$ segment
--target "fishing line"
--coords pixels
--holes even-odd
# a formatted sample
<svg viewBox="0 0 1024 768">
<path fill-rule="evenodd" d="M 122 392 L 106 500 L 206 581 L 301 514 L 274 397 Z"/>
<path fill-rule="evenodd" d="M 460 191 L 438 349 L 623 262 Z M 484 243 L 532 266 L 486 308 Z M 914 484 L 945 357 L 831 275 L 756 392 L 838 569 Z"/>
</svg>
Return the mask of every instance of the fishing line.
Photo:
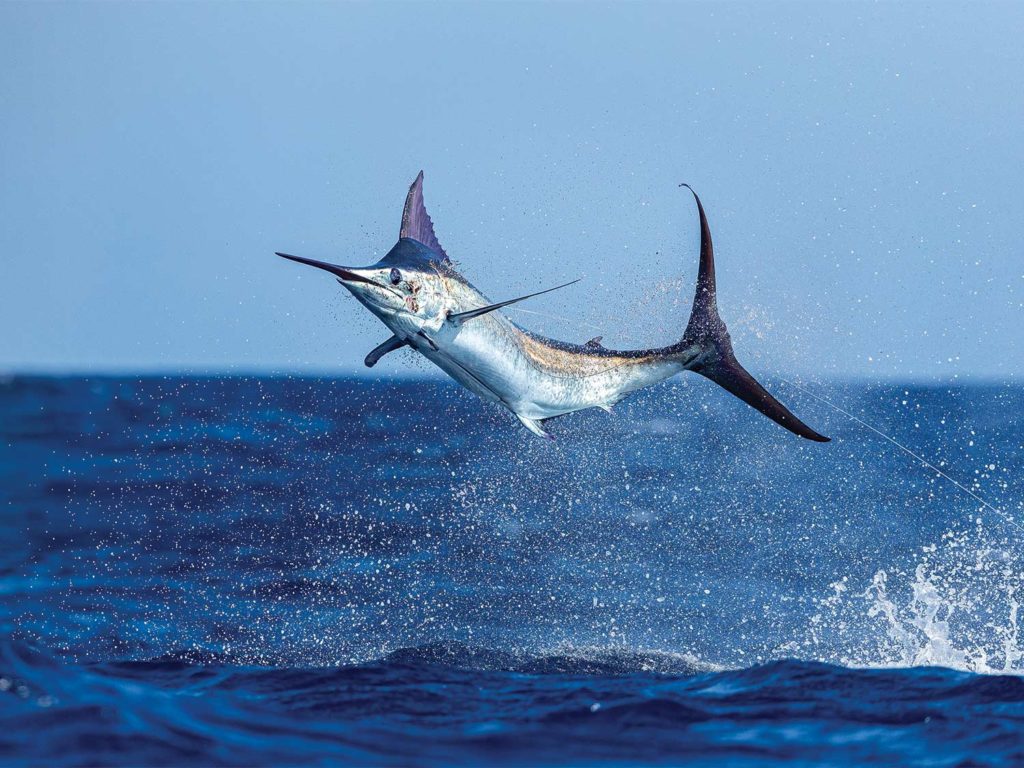
<svg viewBox="0 0 1024 768">
<path fill-rule="evenodd" d="M 977 494 L 921 456 L 889 435 L 885 433 L 827 399 L 812 392 L 789 380 L 781 379 L 786 383 L 817 400 L 825 404 L 881 437 L 912 457 L 967 494 L 987 509 L 995 513 L 1008 523 L 1023 533 L 1024 528 L 1019 524 L 1007 513 L 995 507 Z"/>
<path fill-rule="evenodd" d="M 595 330 L 603 330 L 600 326 L 595 325 L 559 315 L 516 307 L 508 307 L 507 310 L 512 311 L 536 315 L 565 322 L 584 328 L 589 328 Z"/>
<path fill-rule="evenodd" d="M 577 319 L 565 316 L 517 307 L 508 307 L 506 310 L 526 313 L 540 316 L 564 322 L 582 329 L 586 328 L 591 330 L 602 331 L 607 335 L 614 335 L 614 338 L 642 345 L 648 344 L 648 342 L 635 336 L 608 330 L 606 326 L 600 326 L 593 324 L 584 322 Z"/>
</svg>

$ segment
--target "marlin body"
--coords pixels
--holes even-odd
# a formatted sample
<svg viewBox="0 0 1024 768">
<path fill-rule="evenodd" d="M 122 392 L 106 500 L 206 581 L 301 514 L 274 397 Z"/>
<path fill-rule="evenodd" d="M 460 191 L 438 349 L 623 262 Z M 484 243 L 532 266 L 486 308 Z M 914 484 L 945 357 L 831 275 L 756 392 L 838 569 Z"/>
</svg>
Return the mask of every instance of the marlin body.
<svg viewBox="0 0 1024 768">
<path fill-rule="evenodd" d="M 548 339 L 521 328 L 499 311 L 506 306 L 566 286 L 561 286 L 494 304 L 456 270 L 437 239 L 423 200 L 423 173 L 418 174 L 407 195 L 398 242 L 379 263 L 363 268 L 345 267 L 282 253 L 278 256 L 327 270 L 390 329 L 393 335 L 367 355 L 364 363 L 370 368 L 387 353 L 409 345 L 476 395 L 509 409 L 533 434 L 550 437 L 543 424 L 548 419 L 593 407 L 608 410 L 629 393 L 649 387 L 688 369 L 711 379 L 796 435 L 820 442 L 828 440 L 795 417 L 742 368 L 734 356 L 728 332 L 717 312 L 713 249 L 705 212 L 695 192 L 701 227 L 701 252 L 696 294 L 689 323 L 680 342 L 663 348 L 621 351 L 604 348 L 599 337 L 580 345 Z"/>
</svg>

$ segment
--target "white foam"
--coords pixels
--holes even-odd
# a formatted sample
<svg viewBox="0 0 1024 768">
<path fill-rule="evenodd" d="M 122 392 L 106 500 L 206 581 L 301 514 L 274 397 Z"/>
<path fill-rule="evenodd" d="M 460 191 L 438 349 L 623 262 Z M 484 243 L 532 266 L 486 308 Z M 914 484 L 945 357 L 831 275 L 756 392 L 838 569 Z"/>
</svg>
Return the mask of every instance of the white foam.
<svg viewBox="0 0 1024 768">
<path fill-rule="evenodd" d="M 802 645 L 812 647 L 820 660 L 865 667 L 940 666 L 977 673 L 1024 674 L 1024 652 L 1019 639 L 1019 598 L 1024 571 L 1010 549 L 990 541 L 980 525 L 975 531 L 947 531 L 940 543 L 925 548 L 908 569 L 898 567 L 877 571 L 862 591 L 848 589 L 846 580 L 833 585 L 835 593 L 817 601 L 818 613 L 812 618 L 809 639 Z"/>
</svg>

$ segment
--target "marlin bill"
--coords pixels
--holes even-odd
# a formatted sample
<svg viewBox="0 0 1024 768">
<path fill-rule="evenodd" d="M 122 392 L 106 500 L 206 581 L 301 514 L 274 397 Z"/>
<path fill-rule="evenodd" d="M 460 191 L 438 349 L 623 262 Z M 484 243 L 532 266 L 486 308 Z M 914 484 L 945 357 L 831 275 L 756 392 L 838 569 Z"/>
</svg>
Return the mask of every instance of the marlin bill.
<svg viewBox="0 0 1024 768">
<path fill-rule="evenodd" d="M 819 443 L 830 440 L 803 423 L 756 381 L 737 361 L 726 326 L 718 314 L 713 248 L 709 226 L 701 201 L 692 189 L 700 219 L 701 243 L 696 292 L 689 321 L 679 342 L 666 347 L 637 350 L 611 350 L 602 345 L 600 336 L 581 345 L 553 340 L 521 328 L 500 311 L 504 307 L 572 284 L 493 303 L 456 270 L 437 238 L 424 204 L 422 171 L 411 185 L 405 202 L 398 242 L 378 263 L 364 267 L 346 267 L 280 252 L 276 255 L 330 272 L 356 299 L 381 320 L 392 334 L 364 358 L 369 368 L 388 353 L 407 346 L 421 354 L 470 391 L 509 410 L 534 434 L 550 438 L 546 421 L 587 408 L 609 409 L 631 392 L 654 385 L 683 371 L 693 371 L 711 380 L 796 435 Z"/>
</svg>

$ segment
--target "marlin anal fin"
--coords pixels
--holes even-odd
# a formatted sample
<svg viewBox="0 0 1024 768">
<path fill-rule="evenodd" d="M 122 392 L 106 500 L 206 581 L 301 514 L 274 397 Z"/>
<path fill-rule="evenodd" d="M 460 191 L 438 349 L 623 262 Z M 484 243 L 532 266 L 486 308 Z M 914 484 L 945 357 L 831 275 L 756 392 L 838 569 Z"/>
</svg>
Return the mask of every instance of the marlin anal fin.
<svg viewBox="0 0 1024 768">
<path fill-rule="evenodd" d="M 540 421 L 528 418 L 518 414 L 516 414 L 517 417 L 524 426 L 534 434 L 549 440 L 554 440 L 553 436 L 541 427 Z"/>
<path fill-rule="evenodd" d="M 714 256 L 710 230 L 700 199 L 689 185 L 683 184 L 693 193 L 698 209 L 701 233 L 701 244 L 697 284 L 690 318 L 682 339 L 674 348 L 686 356 L 686 367 L 716 383 L 786 429 L 801 437 L 818 442 L 826 442 L 830 439 L 818 433 L 802 422 L 747 372 L 735 357 L 728 331 L 718 312 Z"/>
<path fill-rule="evenodd" d="M 548 293 L 568 286 L 577 283 L 581 279 L 577 279 L 558 286 L 512 299 L 459 313 L 450 313 L 447 318 L 448 321 L 458 325 L 466 321 L 533 297 Z"/>
<path fill-rule="evenodd" d="M 397 336 L 393 336 L 376 347 L 368 353 L 364 360 L 365 367 L 371 368 L 384 356 L 389 353 L 408 345 L 408 340 L 399 339 Z"/>
<path fill-rule="evenodd" d="M 623 400 L 627 395 L 629 393 L 619 393 L 614 395 L 605 402 L 597 404 L 596 407 L 609 414 L 613 412 L 613 407 Z"/>
</svg>

